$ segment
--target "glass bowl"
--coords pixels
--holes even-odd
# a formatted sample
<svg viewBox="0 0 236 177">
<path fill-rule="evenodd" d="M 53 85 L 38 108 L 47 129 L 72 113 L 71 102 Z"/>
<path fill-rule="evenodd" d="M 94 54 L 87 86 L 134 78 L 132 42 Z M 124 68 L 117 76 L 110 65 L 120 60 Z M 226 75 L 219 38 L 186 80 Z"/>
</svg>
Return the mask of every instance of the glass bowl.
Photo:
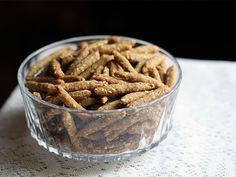
<svg viewBox="0 0 236 177">
<path fill-rule="evenodd" d="M 113 110 L 103 110 L 99 111 L 89 110 L 77 110 L 55 105 L 39 99 L 31 94 L 25 86 L 25 77 L 29 68 L 36 62 L 45 56 L 66 45 L 74 47 L 80 42 L 89 40 L 102 39 L 109 37 L 105 35 L 101 36 L 88 36 L 71 38 L 50 44 L 34 52 L 25 59 L 18 70 L 18 82 L 24 103 L 27 122 L 31 135 L 38 143 L 49 151 L 59 155 L 73 159 L 79 160 L 99 162 L 100 161 L 114 161 L 129 158 L 133 156 L 138 155 L 158 145 L 162 140 L 166 138 L 172 126 L 172 115 L 178 90 L 182 76 L 182 72 L 178 63 L 174 57 L 164 50 L 160 48 L 160 52 L 167 56 L 167 65 L 175 65 L 177 72 L 177 81 L 173 88 L 166 94 L 160 98 L 145 104 L 140 105 L 132 108 L 125 108 Z M 151 44 L 141 40 L 135 39 L 138 44 Z M 87 133 L 86 139 L 78 135 L 82 133 L 80 132 Z M 134 38 L 121 37 L 125 39 L 132 39 Z"/>
</svg>

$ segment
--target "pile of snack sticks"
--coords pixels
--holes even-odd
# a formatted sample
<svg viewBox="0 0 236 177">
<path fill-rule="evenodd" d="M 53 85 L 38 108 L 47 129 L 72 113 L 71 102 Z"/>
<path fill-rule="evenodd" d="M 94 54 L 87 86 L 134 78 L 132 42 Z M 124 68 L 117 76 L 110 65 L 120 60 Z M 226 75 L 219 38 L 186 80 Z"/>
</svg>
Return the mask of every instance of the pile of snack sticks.
<svg viewBox="0 0 236 177">
<path fill-rule="evenodd" d="M 135 106 L 146 103 L 161 97 L 169 91 L 174 85 L 176 81 L 176 69 L 174 66 L 166 67 L 166 57 L 163 53 L 159 52 L 159 47 L 152 45 L 142 45 L 138 44 L 133 40 L 125 40 L 115 36 L 111 36 L 106 39 L 85 41 L 78 44 L 76 49 L 66 46 L 44 58 L 41 59 L 30 68 L 26 77 L 26 86 L 36 97 L 53 104 L 64 106 L 75 109 L 100 110 L 109 110 Z"/>
</svg>

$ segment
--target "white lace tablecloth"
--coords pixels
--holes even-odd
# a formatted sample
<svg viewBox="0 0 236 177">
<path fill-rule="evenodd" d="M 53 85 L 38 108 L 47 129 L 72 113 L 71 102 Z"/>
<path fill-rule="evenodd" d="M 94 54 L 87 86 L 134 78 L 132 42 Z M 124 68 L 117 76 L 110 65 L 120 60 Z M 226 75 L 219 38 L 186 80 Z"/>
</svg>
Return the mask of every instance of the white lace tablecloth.
<svg viewBox="0 0 236 177">
<path fill-rule="evenodd" d="M 110 163 L 93 163 L 71 160 L 54 155 L 43 148 L 37 145 L 36 141 L 32 139 L 26 125 L 22 100 L 18 88 L 16 88 L 1 109 L 0 118 L 0 176 L 56 176 L 105 177 L 157 177 L 161 176 L 168 177 L 224 177 L 236 177 L 236 63 L 232 62 L 222 62 L 179 59 L 181 65 L 183 70 L 183 79 L 177 101 L 174 117 L 174 123 L 173 128 L 167 138 L 156 148 L 140 156 L 132 158 L 129 160 Z"/>
</svg>

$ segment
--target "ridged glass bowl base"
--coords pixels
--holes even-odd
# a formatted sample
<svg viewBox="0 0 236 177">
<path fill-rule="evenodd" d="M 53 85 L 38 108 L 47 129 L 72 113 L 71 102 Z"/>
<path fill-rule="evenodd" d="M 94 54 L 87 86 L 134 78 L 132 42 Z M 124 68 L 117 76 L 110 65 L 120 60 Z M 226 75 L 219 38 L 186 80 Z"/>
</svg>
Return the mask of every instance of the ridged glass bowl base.
<svg viewBox="0 0 236 177">
<path fill-rule="evenodd" d="M 126 160 L 131 158 L 142 154 L 153 148 L 158 146 L 162 141 L 166 139 L 168 134 L 172 127 L 171 125 L 169 131 L 162 135 L 160 141 L 155 142 L 144 148 L 139 149 L 132 151 L 122 153 L 118 154 L 114 154 L 104 155 L 106 154 L 98 155 L 93 155 L 89 154 L 85 155 L 85 154 L 74 153 L 70 151 L 56 148 L 49 144 L 48 144 L 37 136 L 32 130 L 31 132 L 31 136 L 36 140 L 38 144 L 48 150 L 48 151 L 60 156 L 65 157 L 71 159 L 84 161 L 93 162 L 110 162 L 122 160 Z"/>
</svg>

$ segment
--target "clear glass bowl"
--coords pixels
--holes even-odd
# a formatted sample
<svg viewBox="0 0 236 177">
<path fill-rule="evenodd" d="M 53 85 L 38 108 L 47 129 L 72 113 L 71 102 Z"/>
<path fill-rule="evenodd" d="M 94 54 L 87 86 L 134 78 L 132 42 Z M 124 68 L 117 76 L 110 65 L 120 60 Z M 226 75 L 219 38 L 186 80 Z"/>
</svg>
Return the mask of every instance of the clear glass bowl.
<svg viewBox="0 0 236 177">
<path fill-rule="evenodd" d="M 71 38 L 48 45 L 36 51 L 27 57 L 21 65 L 18 72 L 18 80 L 25 107 L 25 111 L 27 122 L 31 135 L 38 143 L 49 151 L 59 155 L 73 159 L 98 162 L 99 161 L 112 161 L 126 159 L 144 152 L 158 145 L 166 137 L 172 126 L 172 115 L 178 90 L 182 76 L 181 70 L 179 65 L 175 58 L 163 49 L 159 51 L 167 56 L 167 65 L 174 65 L 177 69 L 177 81 L 174 87 L 166 94 L 160 98 L 148 103 L 131 108 L 127 108 L 112 110 L 93 111 L 87 110 L 77 110 L 51 104 L 35 97 L 31 94 L 25 86 L 25 77 L 29 68 L 41 58 L 62 47 L 68 45 L 75 47 L 78 42 L 97 39 L 102 39 L 109 36 L 85 36 L 81 37 Z M 90 134 L 87 138 L 82 138 L 78 136 L 78 132 L 87 128 L 92 129 L 94 133 Z M 141 40 L 135 39 L 138 44 L 151 44 Z M 132 39 L 127 37 L 121 37 L 125 39 Z"/>
</svg>

